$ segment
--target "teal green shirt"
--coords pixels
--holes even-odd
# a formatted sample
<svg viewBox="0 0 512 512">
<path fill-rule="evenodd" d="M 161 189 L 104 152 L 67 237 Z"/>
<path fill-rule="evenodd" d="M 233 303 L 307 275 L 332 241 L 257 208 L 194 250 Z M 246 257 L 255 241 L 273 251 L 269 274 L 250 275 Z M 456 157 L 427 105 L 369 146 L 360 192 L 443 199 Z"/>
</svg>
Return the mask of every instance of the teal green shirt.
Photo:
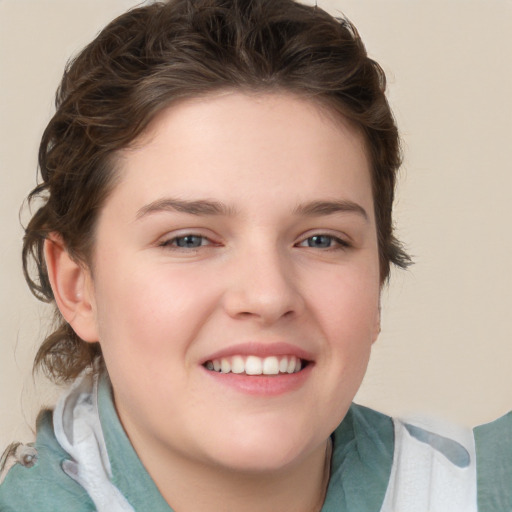
<svg viewBox="0 0 512 512">
<path fill-rule="evenodd" d="M 333 434 L 333 449 L 330 480 L 322 512 L 378 512 L 383 502 L 390 474 L 393 456 L 393 424 L 391 418 L 364 407 L 353 405 L 343 421 Z M 11 468 L 0 488 L 0 512 L 94 512 L 95 507 L 84 489 L 62 470 L 61 463 L 70 457 L 60 446 L 54 436 L 51 411 L 45 411 L 38 417 L 36 447 L 39 458 L 33 467 L 28 468 L 18 464 Z M 165 501 L 135 452 L 121 425 L 113 404 L 111 388 L 107 379 L 103 379 L 99 387 L 98 403 L 101 423 L 112 468 L 112 481 L 137 512 L 172 512 L 171 507 Z"/>
<path fill-rule="evenodd" d="M 512 511 L 512 411 L 498 420 L 475 428 L 474 433 L 476 447 L 477 465 L 478 502 L 478 510 L 484 512 L 505 512 Z"/>
</svg>

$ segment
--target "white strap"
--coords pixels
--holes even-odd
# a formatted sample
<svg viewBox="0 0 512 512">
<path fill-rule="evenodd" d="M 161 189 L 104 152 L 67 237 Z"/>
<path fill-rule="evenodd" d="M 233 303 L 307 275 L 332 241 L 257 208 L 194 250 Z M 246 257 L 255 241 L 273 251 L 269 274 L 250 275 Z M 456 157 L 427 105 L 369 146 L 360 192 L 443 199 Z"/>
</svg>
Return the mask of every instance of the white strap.
<svg viewBox="0 0 512 512">
<path fill-rule="evenodd" d="M 458 430 L 455 441 L 452 428 L 449 437 L 434 431 L 405 423 L 399 420 L 394 420 L 395 443 L 393 464 L 388 487 L 381 512 L 477 512 L 476 485 L 476 461 L 473 436 L 469 430 Z"/>
</svg>

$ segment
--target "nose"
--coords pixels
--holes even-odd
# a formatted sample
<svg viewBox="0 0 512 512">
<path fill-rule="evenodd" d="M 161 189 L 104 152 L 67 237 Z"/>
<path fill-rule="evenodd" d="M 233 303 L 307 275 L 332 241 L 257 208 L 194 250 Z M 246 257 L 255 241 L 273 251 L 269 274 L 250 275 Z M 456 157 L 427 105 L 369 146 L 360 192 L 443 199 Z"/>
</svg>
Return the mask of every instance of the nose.
<svg viewBox="0 0 512 512">
<path fill-rule="evenodd" d="M 226 311 L 231 317 L 241 319 L 252 319 L 262 324 L 272 324 L 284 318 L 290 318 L 300 315 L 304 308 L 304 301 L 300 290 L 298 276 L 294 275 L 293 264 L 275 247 L 260 248 L 253 248 L 236 257 L 236 261 L 230 261 L 230 276 L 224 298 L 224 306 Z"/>
</svg>

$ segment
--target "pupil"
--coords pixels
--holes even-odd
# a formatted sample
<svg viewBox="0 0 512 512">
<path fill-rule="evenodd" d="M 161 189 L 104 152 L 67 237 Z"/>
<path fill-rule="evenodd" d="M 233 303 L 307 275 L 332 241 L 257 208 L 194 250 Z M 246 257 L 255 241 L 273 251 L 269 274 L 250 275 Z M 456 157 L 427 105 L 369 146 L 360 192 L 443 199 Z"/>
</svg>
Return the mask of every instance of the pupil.
<svg viewBox="0 0 512 512">
<path fill-rule="evenodd" d="M 330 247 L 331 242 L 331 238 L 329 236 L 323 235 L 315 235 L 317 236 L 310 237 L 308 246 L 312 247 L 321 248 L 326 248 Z"/>
<path fill-rule="evenodd" d="M 176 240 L 177 245 L 180 247 L 189 248 L 193 248 L 201 246 L 202 241 L 202 237 L 194 235 L 189 235 L 187 236 L 181 237 Z"/>
</svg>

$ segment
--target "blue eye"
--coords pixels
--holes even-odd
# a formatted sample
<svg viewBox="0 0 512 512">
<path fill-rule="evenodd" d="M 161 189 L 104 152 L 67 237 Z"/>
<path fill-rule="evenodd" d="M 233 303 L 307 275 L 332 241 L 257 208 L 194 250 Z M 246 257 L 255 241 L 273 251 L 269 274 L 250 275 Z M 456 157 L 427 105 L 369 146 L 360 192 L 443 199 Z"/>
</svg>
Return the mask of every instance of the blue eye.
<svg viewBox="0 0 512 512">
<path fill-rule="evenodd" d="M 182 237 L 175 237 L 164 245 L 172 245 L 181 248 L 192 249 L 200 247 L 206 245 L 207 239 L 204 237 L 199 235 L 195 235 L 189 234 L 191 235 L 180 236 Z"/>
<path fill-rule="evenodd" d="M 320 249 L 341 249 L 348 248 L 349 244 L 345 241 L 337 237 L 331 235 L 323 234 L 319 234 L 308 237 L 298 244 L 300 247 L 304 247 Z"/>
<path fill-rule="evenodd" d="M 316 235 L 306 239 L 307 246 L 314 248 L 328 248 L 332 246 L 333 240 L 333 236 L 323 235 Z"/>
</svg>

